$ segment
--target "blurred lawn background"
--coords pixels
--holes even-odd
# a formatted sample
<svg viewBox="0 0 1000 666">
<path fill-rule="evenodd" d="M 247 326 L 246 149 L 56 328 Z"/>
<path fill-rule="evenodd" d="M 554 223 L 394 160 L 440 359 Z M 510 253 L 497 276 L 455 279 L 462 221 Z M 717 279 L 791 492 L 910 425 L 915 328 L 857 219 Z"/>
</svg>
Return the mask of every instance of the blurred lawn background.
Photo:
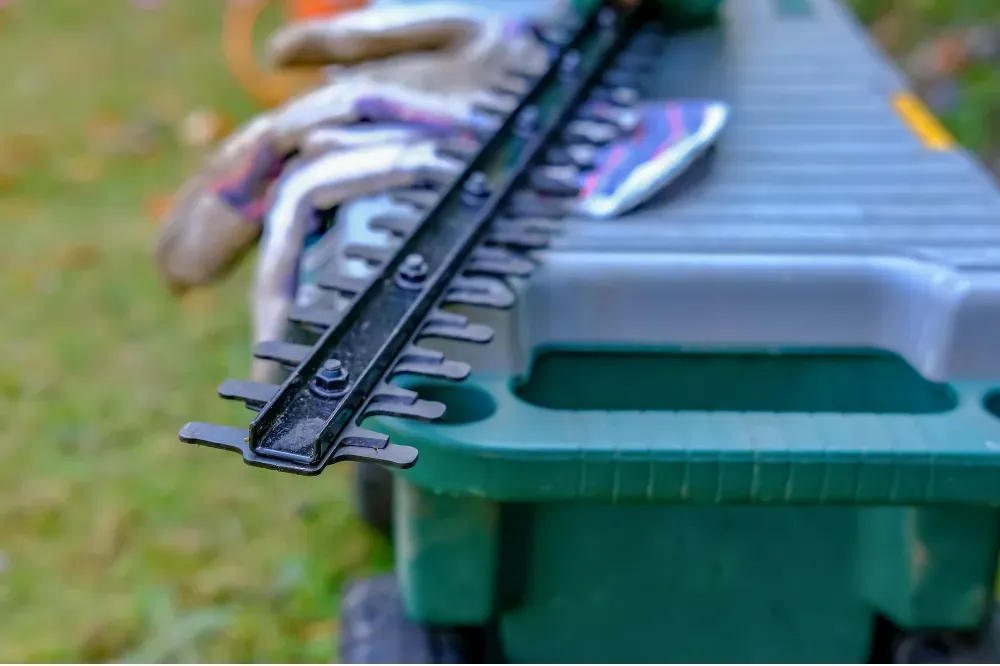
<svg viewBox="0 0 1000 666">
<path fill-rule="evenodd" d="M 248 376 L 247 268 L 221 286 L 176 301 L 156 281 L 149 255 L 158 214 L 171 190 L 198 161 L 203 149 L 191 144 L 190 121 L 225 127 L 249 117 L 254 110 L 225 70 L 220 54 L 221 0 L 0 0 L 0 218 L 5 228 L 0 251 L 0 414 L 0 661 L 330 661 L 335 648 L 337 592 L 346 578 L 388 563 L 388 550 L 351 517 L 346 470 L 335 470 L 310 480 L 249 468 L 230 455 L 180 445 L 175 432 L 186 419 L 246 423 L 249 413 L 214 398 L 216 385 L 225 378 Z M 866 21 L 906 68 L 955 134 L 1000 173 L 1000 71 L 982 41 L 997 38 L 1000 3 L 977 0 L 854 0 Z"/>
<path fill-rule="evenodd" d="M 337 596 L 342 581 L 374 562 L 388 562 L 386 548 L 369 537 L 351 516 L 345 471 L 339 469 L 311 479 L 248 468 L 235 456 L 179 444 L 176 429 L 188 419 L 244 424 L 252 414 L 214 396 L 220 379 L 248 376 L 247 269 L 220 287 L 176 300 L 158 283 L 149 257 L 161 202 L 199 160 L 199 149 L 185 146 L 183 125 L 192 112 L 236 123 L 254 110 L 225 70 L 220 55 L 221 1 L 169 0 L 145 8 L 128 0 L 15 0 L 0 11 L 0 218 L 5 226 L 0 252 L 0 541 L 0 661 L 328 661 L 333 658 Z"/>
</svg>

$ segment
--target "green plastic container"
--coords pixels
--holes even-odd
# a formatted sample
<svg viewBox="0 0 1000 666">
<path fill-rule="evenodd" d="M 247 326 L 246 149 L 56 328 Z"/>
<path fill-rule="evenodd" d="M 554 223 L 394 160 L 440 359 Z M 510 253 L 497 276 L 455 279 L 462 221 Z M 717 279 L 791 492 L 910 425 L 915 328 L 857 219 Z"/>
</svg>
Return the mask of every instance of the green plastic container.
<svg viewBox="0 0 1000 666">
<path fill-rule="evenodd" d="M 517 307 L 507 314 L 466 312 L 496 330 L 495 342 L 470 352 L 447 348 L 448 357 L 471 361 L 474 374 L 462 384 L 414 383 L 423 398 L 447 403 L 445 423 L 426 424 L 384 418 L 372 427 L 420 450 L 419 462 L 394 480 L 396 569 L 407 613 L 427 624 L 484 626 L 497 630 L 499 657 L 514 662 L 866 662 L 878 627 L 890 623 L 903 631 L 979 629 L 990 614 L 1000 541 L 1000 397 L 995 336 L 996 286 L 992 240 L 970 241 L 995 218 L 996 187 L 952 191 L 930 174 L 954 174 L 954 183 L 987 182 L 961 154 L 927 150 L 902 128 L 889 102 L 902 83 L 836 2 L 815 0 L 733 0 L 725 7 L 725 29 L 676 34 L 669 42 L 648 91 L 652 99 L 721 97 L 732 103 L 732 121 L 710 173 L 662 208 L 601 224 L 572 219 L 519 290 Z M 663 8 L 692 16 L 711 16 L 721 3 L 676 1 Z M 932 383 L 923 376 L 992 380 Z M 939 238 L 938 254 L 916 252 Z M 735 350 L 754 341 L 769 350 Z"/>
<path fill-rule="evenodd" d="M 420 450 L 420 462 L 395 480 L 396 566 L 407 611 L 413 618 L 431 624 L 497 626 L 504 658 L 513 662 L 865 662 L 879 615 L 903 629 L 976 629 L 990 610 L 1000 531 L 1000 446 L 996 399 L 985 384 L 930 384 L 897 357 L 881 353 L 697 354 L 655 350 L 554 350 L 538 350 L 528 379 L 475 375 L 461 384 L 415 382 L 424 397 L 447 401 L 449 412 L 443 425 L 381 418 L 377 428 Z"/>
</svg>

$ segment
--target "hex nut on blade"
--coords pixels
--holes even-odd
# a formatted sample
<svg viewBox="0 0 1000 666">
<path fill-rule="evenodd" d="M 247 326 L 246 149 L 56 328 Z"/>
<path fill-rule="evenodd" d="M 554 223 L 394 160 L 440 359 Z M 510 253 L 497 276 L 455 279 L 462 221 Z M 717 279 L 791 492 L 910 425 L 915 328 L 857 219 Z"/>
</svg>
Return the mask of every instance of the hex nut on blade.
<svg viewBox="0 0 1000 666">
<path fill-rule="evenodd" d="M 428 271 L 427 263 L 422 256 L 418 254 L 410 254 L 404 258 L 398 269 L 396 279 L 396 284 L 402 288 L 411 289 L 419 288 L 426 279 Z"/>
<path fill-rule="evenodd" d="M 349 373 L 340 361 L 336 359 L 330 359 L 325 362 L 317 373 L 310 387 L 313 393 L 321 397 L 330 398 L 340 397 L 346 392 L 348 385 Z"/>
<path fill-rule="evenodd" d="M 491 191 L 491 187 L 489 181 L 484 173 L 478 171 L 471 174 L 462 186 L 462 192 L 461 199 L 463 203 L 472 206 L 477 206 L 490 197 Z"/>
</svg>

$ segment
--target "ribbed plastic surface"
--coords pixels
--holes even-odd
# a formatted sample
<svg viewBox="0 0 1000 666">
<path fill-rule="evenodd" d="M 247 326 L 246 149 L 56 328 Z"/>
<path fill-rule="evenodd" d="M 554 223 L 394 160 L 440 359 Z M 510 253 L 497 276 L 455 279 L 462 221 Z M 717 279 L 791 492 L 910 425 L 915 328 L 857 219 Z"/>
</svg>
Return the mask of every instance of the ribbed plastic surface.
<svg viewBox="0 0 1000 666">
<path fill-rule="evenodd" d="M 648 93 L 654 98 L 717 97 L 732 102 L 731 125 L 712 164 L 671 191 L 663 204 L 612 224 L 576 223 L 551 253 L 555 262 L 572 262 L 569 252 L 644 252 L 644 258 L 608 260 L 617 266 L 657 261 L 662 281 L 657 291 L 670 320 L 657 323 L 658 340 L 683 344 L 790 345 L 875 347 L 899 354 L 931 380 L 1000 378 L 1000 252 L 1000 194 L 988 174 L 965 151 L 929 149 L 893 108 L 894 97 L 907 91 L 901 77 L 875 50 L 851 16 L 834 0 L 763 0 L 725 4 L 722 28 L 674 38 L 663 56 L 664 65 Z M 623 325 L 644 325 L 634 316 Z"/>
</svg>

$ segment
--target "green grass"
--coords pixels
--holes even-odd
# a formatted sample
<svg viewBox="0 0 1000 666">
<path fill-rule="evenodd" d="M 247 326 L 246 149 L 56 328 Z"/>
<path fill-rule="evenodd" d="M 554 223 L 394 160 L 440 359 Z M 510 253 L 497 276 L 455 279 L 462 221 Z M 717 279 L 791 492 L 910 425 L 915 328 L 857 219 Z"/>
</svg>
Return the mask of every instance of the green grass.
<svg viewBox="0 0 1000 666">
<path fill-rule="evenodd" d="M 848 0 L 864 24 L 872 26 L 879 24 L 894 26 L 892 43 L 887 45 L 893 54 L 905 64 L 916 51 L 929 49 L 936 41 L 953 33 L 959 33 L 974 26 L 990 26 L 1000 31 L 1000 3 L 975 0 Z M 992 62 L 970 62 L 953 76 L 958 91 L 952 106 L 939 111 L 943 123 L 959 142 L 980 156 L 995 174 L 1000 178 L 1000 57 Z M 917 92 L 930 85 L 930 81 L 916 81 Z M 908 71 L 913 76 L 918 72 Z"/>
<path fill-rule="evenodd" d="M 245 119 L 253 110 L 222 66 L 219 43 L 221 2 L 168 0 L 159 11 L 139 12 L 126 0 L 15 0 L 14 8 L 0 11 L 0 62 L 4 62 L 0 100 L 0 160 L 14 161 L 21 181 L 0 183 L 0 285 L 0 563 L 0 660 L 5 661 L 299 661 L 332 659 L 338 588 L 346 578 L 387 559 L 386 548 L 366 533 L 350 514 L 348 477 L 341 469 L 308 479 L 249 468 L 233 455 L 179 444 L 175 432 L 188 419 L 244 424 L 252 414 L 215 398 L 215 386 L 224 378 L 248 376 L 247 270 L 216 289 L 177 301 L 157 281 L 149 255 L 156 227 L 144 209 L 148 197 L 172 190 L 200 157 L 178 146 L 169 125 L 193 108 L 208 107 Z M 158 117 L 168 124 L 150 155 L 101 155 L 88 128 L 98 116 L 113 116 L 128 124 Z"/>
</svg>

